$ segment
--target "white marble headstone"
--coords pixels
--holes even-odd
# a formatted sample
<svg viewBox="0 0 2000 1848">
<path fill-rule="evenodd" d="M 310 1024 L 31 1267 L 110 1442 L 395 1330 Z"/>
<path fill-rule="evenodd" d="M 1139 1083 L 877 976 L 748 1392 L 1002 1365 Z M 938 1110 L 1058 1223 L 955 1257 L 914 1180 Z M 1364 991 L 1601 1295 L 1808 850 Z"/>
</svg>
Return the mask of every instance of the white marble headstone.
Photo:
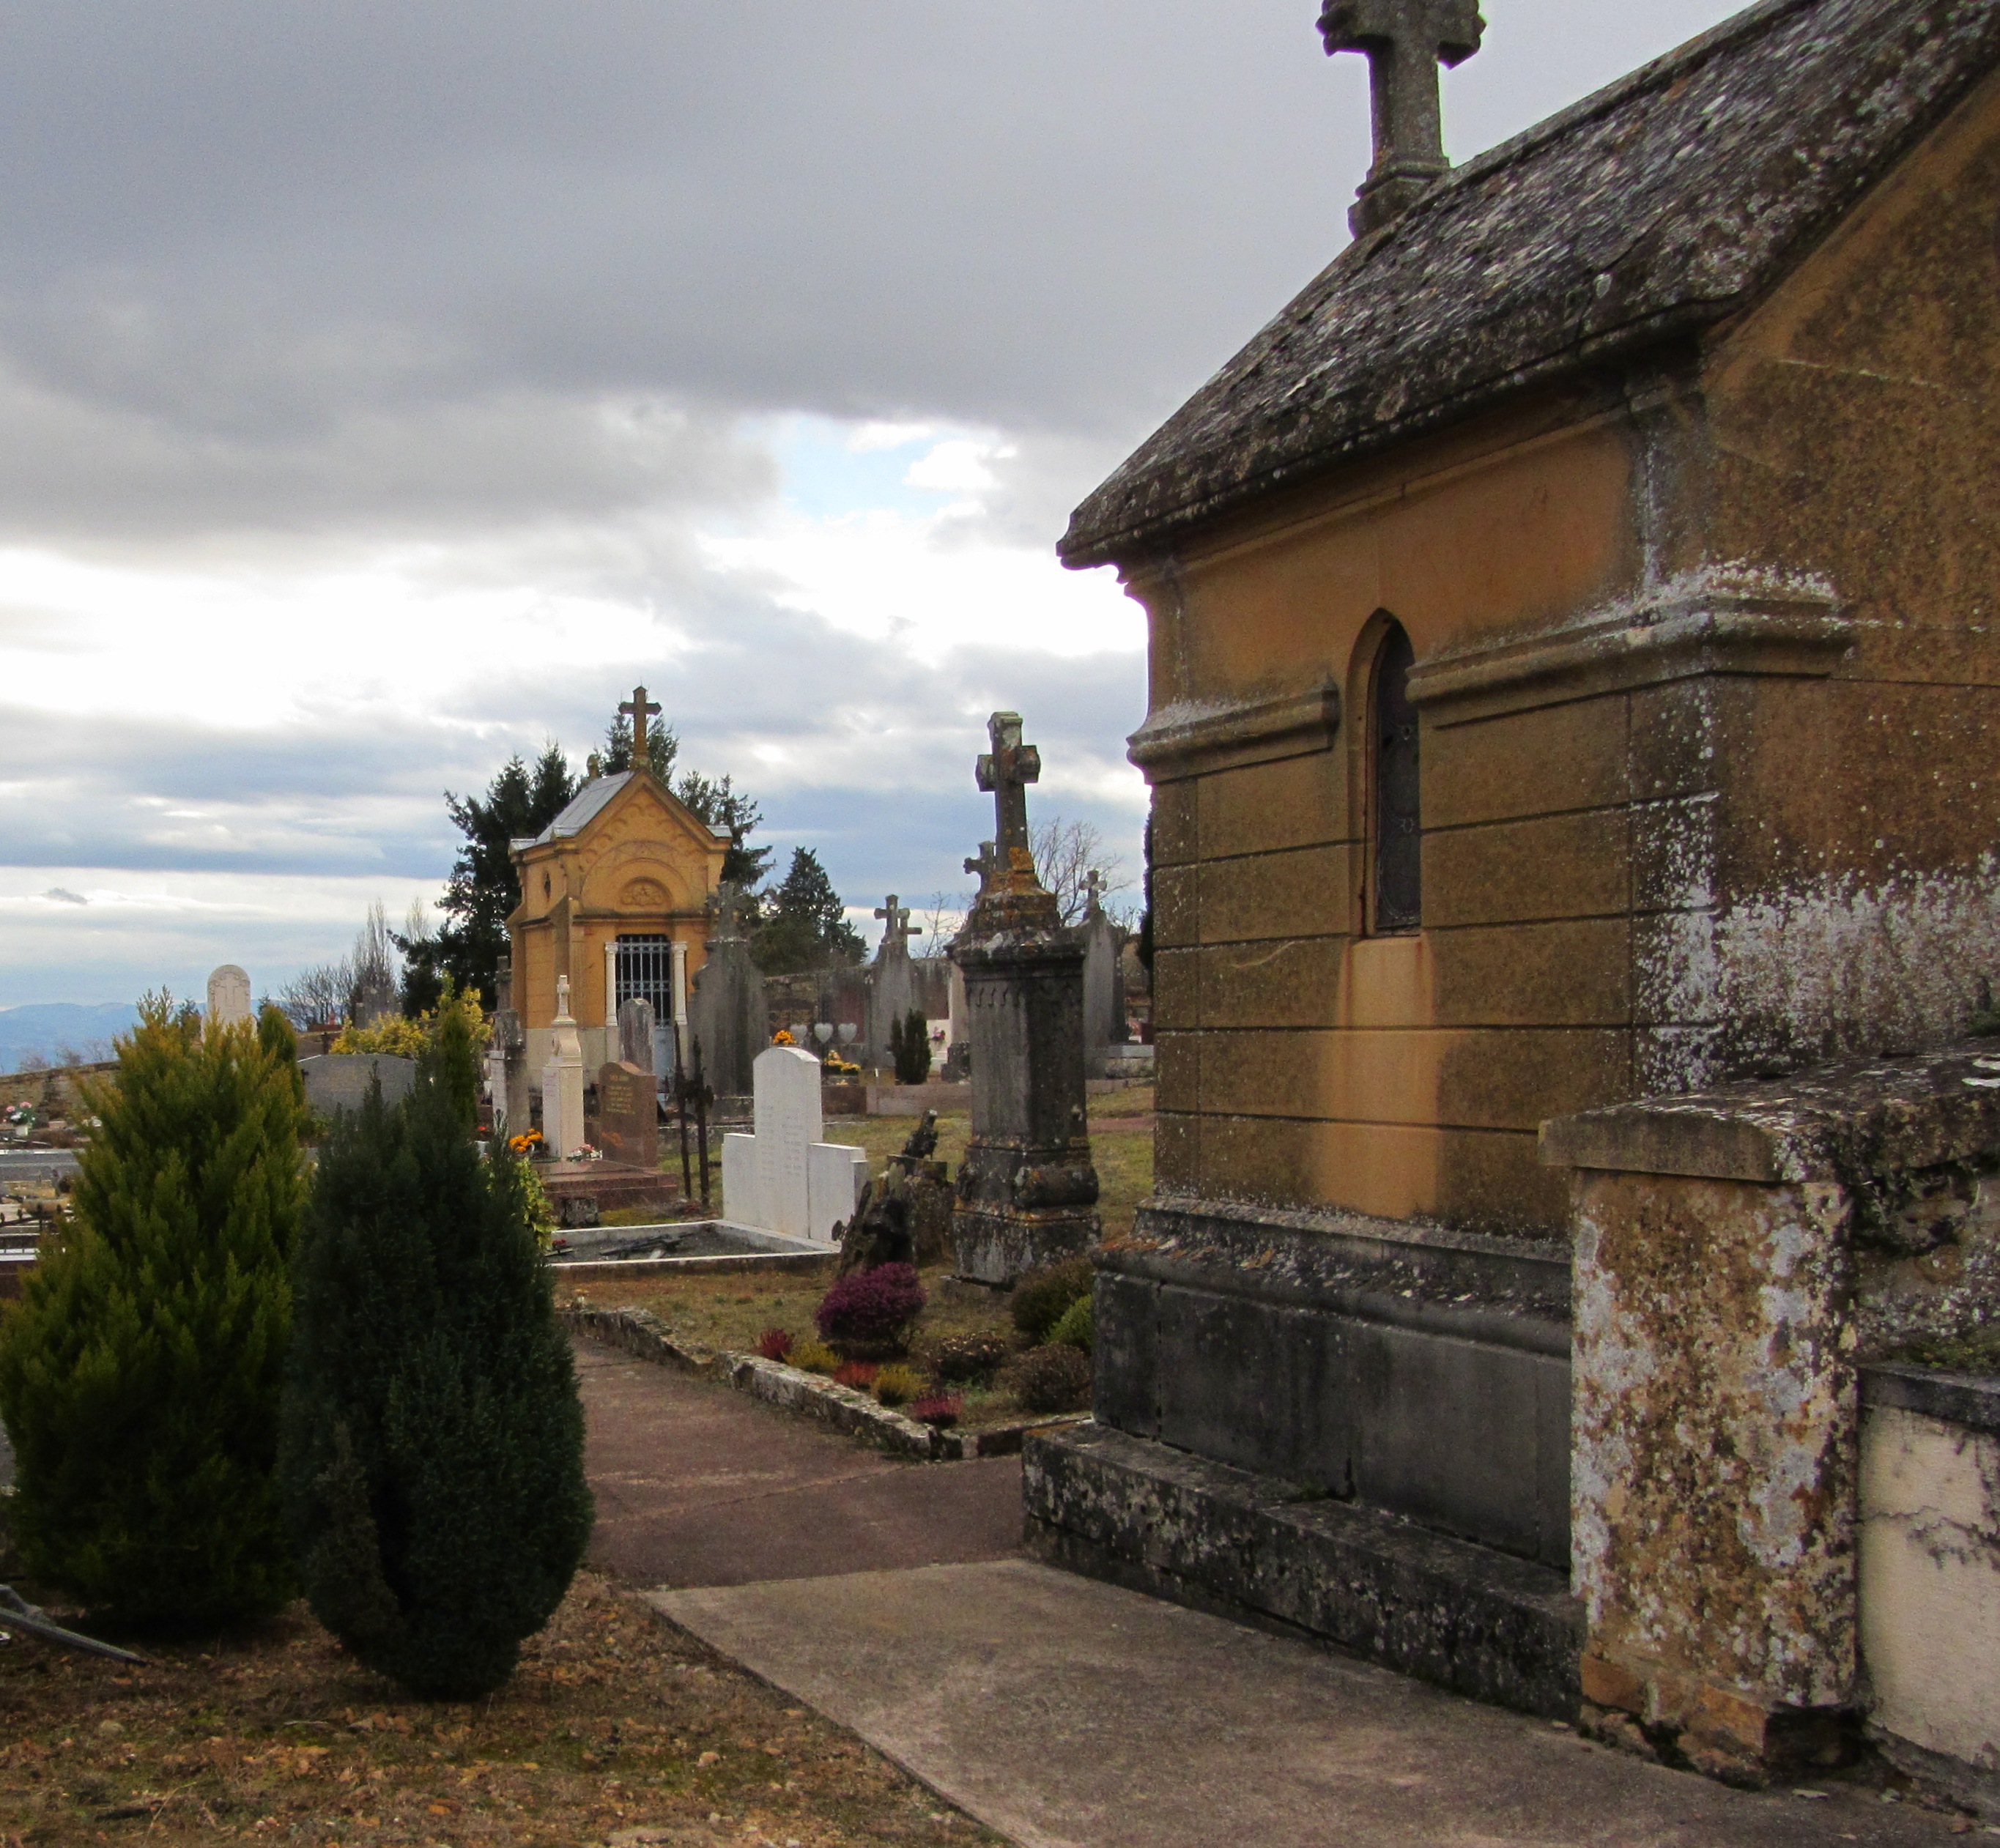
<svg viewBox="0 0 2000 1848">
<path fill-rule="evenodd" d="M 850 1217 L 867 1174 L 866 1156 L 862 1149 L 821 1142 L 821 1065 L 801 1048 L 779 1046 L 760 1052 L 752 1067 L 755 1134 L 726 1135 L 723 1149 L 724 1208 L 732 1222 L 798 1236 L 828 1240 L 835 1224 Z"/>
<path fill-rule="evenodd" d="M 251 1019 L 252 1014 L 251 979 L 245 970 L 236 965 L 222 965 L 213 971 L 207 979 L 207 992 L 208 1020 L 218 1025 L 231 1025 Z"/>
<path fill-rule="evenodd" d="M 810 1215 L 807 1147 L 822 1139 L 821 1066 L 811 1054 L 797 1046 L 771 1046 L 759 1055 L 753 1065 L 754 1122 L 759 1194 L 768 1215 L 768 1229 L 799 1236 L 807 1236 Z"/>
</svg>

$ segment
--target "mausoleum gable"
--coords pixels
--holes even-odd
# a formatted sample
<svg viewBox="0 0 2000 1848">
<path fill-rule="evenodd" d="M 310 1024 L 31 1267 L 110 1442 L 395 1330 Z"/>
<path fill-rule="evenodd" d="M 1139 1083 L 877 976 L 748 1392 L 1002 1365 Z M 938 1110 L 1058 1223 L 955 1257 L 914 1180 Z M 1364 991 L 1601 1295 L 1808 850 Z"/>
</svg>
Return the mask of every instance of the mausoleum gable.
<svg viewBox="0 0 2000 1848">
<path fill-rule="evenodd" d="M 1769 0 L 1451 173 L 1389 224 L 1350 246 L 1078 509 L 1059 550 L 1075 568 L 1144 555 L 1180 530 L 1330 467 L 1475 414 L 1501 399 L 1703 329 L 1744 309 L 1792 269 L 1898 158 L 2000 62 L 2000 0 Z"/>
</svg>

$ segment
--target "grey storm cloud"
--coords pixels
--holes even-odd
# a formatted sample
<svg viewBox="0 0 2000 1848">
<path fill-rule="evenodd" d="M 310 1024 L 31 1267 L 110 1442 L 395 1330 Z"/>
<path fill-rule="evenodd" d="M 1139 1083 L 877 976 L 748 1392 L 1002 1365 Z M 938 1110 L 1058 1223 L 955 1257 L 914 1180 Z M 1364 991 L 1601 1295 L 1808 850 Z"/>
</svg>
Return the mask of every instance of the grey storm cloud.
<svg viewBox="0 0 2000 1848">
<path fill-rule="evenodd" d="M 8 524 L 161 530 L 340 517 L 445 520 L 767 486 L 702 418 L 792 408 L 842 416 L 940 415 L 1090 440 L 1087 468 L 1100 467 L 1207 374 L 1338 248 L 1345 200 L 1367 158 L 1364 73 L 1319 56 L 1310 0 L 850 0 L 804 9 L 769 0 L 599 0 L 578 9 L 510 0 L 318 0 L 308 8 L 195 0 L 164 9 L 126 0 L 0 5 L 0 504 Z M 1724 11 L 1709 0 L 1667 0 L 1623 23 L 1597 0 L 1496 4 L 1487 50 L 1452 82 L 1457 139 L 1469 148 L 1515 125 L 1523 90 L 1550 106 Z M 693 421 L 632 442 L 603 429 L 599 406 L 659 397 Z"/>
</svg>

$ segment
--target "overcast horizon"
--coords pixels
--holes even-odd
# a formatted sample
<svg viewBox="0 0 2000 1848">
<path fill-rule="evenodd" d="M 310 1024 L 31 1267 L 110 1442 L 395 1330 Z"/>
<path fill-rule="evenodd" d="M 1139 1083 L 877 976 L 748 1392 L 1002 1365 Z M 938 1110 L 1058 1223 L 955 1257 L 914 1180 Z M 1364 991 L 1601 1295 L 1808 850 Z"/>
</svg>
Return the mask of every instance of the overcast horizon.
<svg viewBox="0 0 2000 1848">
<path fill-rule="evenodd" d="M 480 792 L 509 756 L 559 742 L 578 768 L 635 682 L 662 704 L 687 767 L 734 778 L 762 803 L 775 868 L 813 847 L 854 913 L 967 889 L 960 863 L 992 827 L 971 775 L 989 711 L 1018 709 L 1046 766 L 1030 812 L 1094 822 L 1136 879 L 1145 789 L 1122 754 L 1144 709 L 1143 620 L 1108 572 L 1064 573 L 1053 553 L 1071 507 L 1336 253 L 1369 153 L 1366 63 L 1321 54 L 1313 0 L 1021 0 L 1004 5 L 864 0 L 801 12 L 765 0 L 600 0 L 584 9 L 330 0 L 293 11 L 226 2 L 1 4 L 0 159 L 0 1004 L 124 1002 L 161 986 L 196 997 L 211 966 L 242 963 L 260 993 L 348 948 L 368 906 L 434 900 L 457 850 L 443 792 Z M 1448 142 L 1463 160 L 1736 11 L 1713 0 L 1613 9 L 1598 0 L 1488 0 L 1486 49 L 1444 80 Z"/>
</svg>

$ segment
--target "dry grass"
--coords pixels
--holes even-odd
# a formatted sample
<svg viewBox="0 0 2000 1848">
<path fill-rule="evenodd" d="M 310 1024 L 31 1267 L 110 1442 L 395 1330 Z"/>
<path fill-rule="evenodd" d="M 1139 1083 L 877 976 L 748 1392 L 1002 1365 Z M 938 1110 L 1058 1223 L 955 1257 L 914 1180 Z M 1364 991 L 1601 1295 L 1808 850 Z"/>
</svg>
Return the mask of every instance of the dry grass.
<svg viewBox="0 0 2000 1848">
<path fill-rule="evenodd" d="M 0 1844 L 191 1843 L 235 1839 L 304 1843 L 589 1844 L 629 1842 L 847 1848 L 851 1845 L 998 1843 L 846 1733 L 735 1669 L 602 1578 L 585 1574 L 504 1689 L 477 1704 L 414 1702 L 354 1662 L 301 1607 L 243 1636 L 158 1651 L 159 1666 L 141 1669 L 50 1649 L 20 1638 L 0 1647 Z"/>
</svg>

